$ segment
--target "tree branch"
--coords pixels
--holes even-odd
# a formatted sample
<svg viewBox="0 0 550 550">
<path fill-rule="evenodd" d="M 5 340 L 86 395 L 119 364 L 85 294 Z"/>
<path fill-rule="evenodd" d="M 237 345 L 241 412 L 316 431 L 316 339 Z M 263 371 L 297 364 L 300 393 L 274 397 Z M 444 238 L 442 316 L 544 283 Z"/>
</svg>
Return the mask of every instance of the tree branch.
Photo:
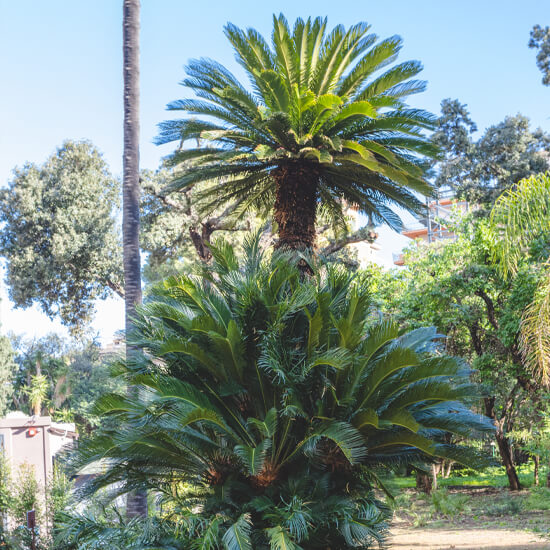
<svg viewBox="0 0 550 550">
<path fill-rule="evenodd" d="M 495 307 L 493 302 L 489 295 L 482 289 L 478 289 L 473 293 L 482 299 L 485 302 L 487 310 L 488 319 L 490 323 L 494 328 L 498 330 L 498 323 L 495 314 Z"/>
<path fill-rule="evenodd" d="M 125 295 L 125 292 L 123 286 L 108 279 L 107 279 L 103 281 L 106 286 L 107 286 L 120 297 L 124 299 Z"/>
<path fill-rule="evenodd" d="M 367 241 L 371 243 L 374 242 L 377 236 L 375 232 L 370 227 L 363 227 L 358 230 L 343 238 L 333 242 L 326 246 L 321 252 L 322 255 L 328 256 L 340 250 L 349 244 Z"/>
</svg>

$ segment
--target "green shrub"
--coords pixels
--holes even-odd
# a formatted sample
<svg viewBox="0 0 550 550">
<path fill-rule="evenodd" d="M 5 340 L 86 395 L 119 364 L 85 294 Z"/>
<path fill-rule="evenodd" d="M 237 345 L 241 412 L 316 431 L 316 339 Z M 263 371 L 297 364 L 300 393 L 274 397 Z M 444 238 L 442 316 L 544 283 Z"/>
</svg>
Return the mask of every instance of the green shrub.
<svg viewBox="0 0 550 550">
<path fill-rule="evenodd" d="M 530 494 L 525 501 L 525 508 L 528 510 L 550 510 L 550 488 L 539 487 L 537 488 L 535 487 L 530 489 Z"/>
<path fill-rule="evenodd" d="M 432 503 L 436 511 L 448 517 L 453 517 L 463 511 L 469 500 L 469 496 L 456 494 L 452 495 L 449 494 L 446 489 L 439 489 L 431 493 Z"/>
<path fill-rule="evenodd" d="M 293 548 L 368 548 L 383 537 L 389 509 L 373 495 L 378 470 L 436 455 L 470 466 L 480 462 L 477 451 L 447 444 L 442 437 L 446 431 L 469 437 L 477 431 L 493 430 L 487 420 L 470 412 L 463 402 L 476 394 L 467 365 L 455 358 L 431 353 L 439 336 L 431 327 L 402 334 L 393 322 L 373 319 L 366 281 L 339 268 L 322 266 L 306 277 L 283 256 L 265 260 L 256 239 L 250 239 L 244 264 L 240 267 L 230 247 L 213 247 L 214 263 L 197 277 L 172 277 L 151 291 L 146 304 L 139 309 L 133 343 L 135 352 L 130 361 L 120 367 L 134 390 L 129 394 L 104 396 L 97 408 L 114 418 L 72 458 L 76 469 L 103 458 L 107 470 L 88 485 L 85 494 L 116 484 L 117 494 L 137 489 L 152 489 L 175 510 L 186 547 L 242 549 Z M 174 487 L 185 482 L 190 489 L 179 495 Z"/>
</svg>

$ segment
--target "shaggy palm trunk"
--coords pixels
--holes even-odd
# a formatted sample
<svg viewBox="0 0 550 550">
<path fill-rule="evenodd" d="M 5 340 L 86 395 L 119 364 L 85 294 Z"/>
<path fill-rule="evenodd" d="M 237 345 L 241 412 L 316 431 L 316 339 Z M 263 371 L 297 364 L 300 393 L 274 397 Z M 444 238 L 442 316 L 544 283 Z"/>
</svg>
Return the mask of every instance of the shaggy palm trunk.
<svg viewBox="0 0 550 550">
<path fill-rule="evenodd" d="M 125 287 L 125 321 L 126 335 L 130 334 L 136 305 L 142 302 L 139 236 L 139 201 L 140 197 L 139 180 L 139 20 L 140 4 L 139 0 L 124 0 L 123 9 L 123 37 L 124 127 L 123 178 L 123 252 Z M 129 495 L 127 502 L 127 515 L 131 517 L 147 515 L 147 496 L 145 492 L 137 492 Z M 127 346 L 127 355 L 132 353 L 131 347 Z"/>
<path fill-rule="evenodd" d="M 316 227 L 315 229 L 318 192 L 318 175 L 306 164 L 289 164 L 278 166 L 271 174 L 276 182 L 276 198 L 274 206 L 274 219 L 277 224 L 279 239 L 275 248 L 293 251 L 304 251 L 313 250 L 315 246 Z"/>
</svg>

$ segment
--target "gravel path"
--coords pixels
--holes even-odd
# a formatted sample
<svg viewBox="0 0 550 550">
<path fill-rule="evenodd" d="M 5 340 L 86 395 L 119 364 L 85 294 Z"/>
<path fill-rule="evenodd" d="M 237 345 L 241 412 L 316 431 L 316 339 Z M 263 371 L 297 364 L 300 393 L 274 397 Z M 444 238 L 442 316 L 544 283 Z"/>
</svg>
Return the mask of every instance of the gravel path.
<svg viewBox="0 0 550 550">
<path fill-rule="evenodd" d="M 395 550 L 527 550 L 543 549 L 550 550 L 550 540 L 541 538 L 531 533 L 500 529 L 461 529 L 457 530 L 441 529 L 422 529 L 400 528 L 391 528 L 390 549 Z"/>
</svg>

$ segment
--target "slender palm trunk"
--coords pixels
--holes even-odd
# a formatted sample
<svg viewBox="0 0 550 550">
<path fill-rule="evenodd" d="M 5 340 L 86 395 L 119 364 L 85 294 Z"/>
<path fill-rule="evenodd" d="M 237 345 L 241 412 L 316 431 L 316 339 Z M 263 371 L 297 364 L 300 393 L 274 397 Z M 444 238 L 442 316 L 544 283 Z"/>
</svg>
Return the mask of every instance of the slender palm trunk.
<svg viewBox="0 0 550 550">
<path fill-rule="evenodd" d="M 123 250 L 125 285 L 125 317 L 126 335 L 130 334 L 136 305 L 142 302 L 139 236 L 139 200 L 140 196 L 139 181 L 139 24 L 140 4 L 139 0 L 124 0 L 123 7 L 123 69 L 124 91 L 124 142 L 123 167 Z M 131 517 L 147 515 L 147 495 L 143 491 L 129 494 L 127 504 L 127 515 Z M 127 355 L 132 353 L 131 347 L 127 345 Z"/>
<path fill-rule="evenodd" d="M 277 167 L 272 174 L 276 184 L 276 198 L 274 206 L 274 219 L 277 224 L 279 239 L 275 248 L 286 250 L 312 250 L 315 246 L 316 230 L 315 226 L 318 194 L 318 175 L 307 165 L 288 164 Z"/>
</svg>

